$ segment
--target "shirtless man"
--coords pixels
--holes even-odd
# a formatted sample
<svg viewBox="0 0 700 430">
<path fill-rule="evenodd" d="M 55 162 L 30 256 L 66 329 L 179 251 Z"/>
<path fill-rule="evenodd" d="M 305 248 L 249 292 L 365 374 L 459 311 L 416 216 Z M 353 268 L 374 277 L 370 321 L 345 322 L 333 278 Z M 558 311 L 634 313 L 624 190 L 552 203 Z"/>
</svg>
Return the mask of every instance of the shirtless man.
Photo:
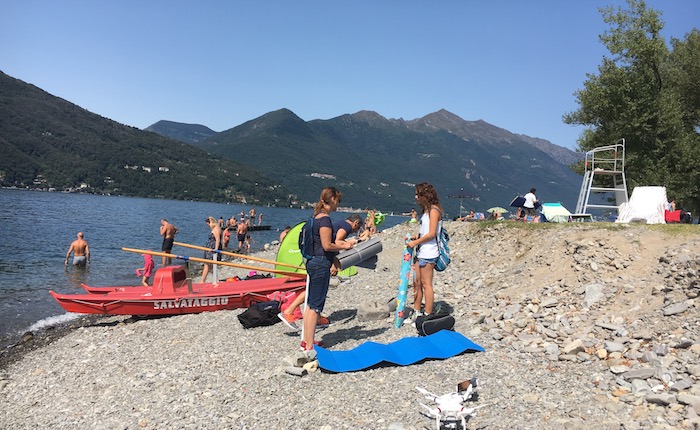
<svg viewBox="0 0 700 430">
<path fill-rule="evenodd" d="M 72 242 L 66 255 L 65 262 L 66 267 L 71 253 L 74 255 L 73 260 L 73 266 L 85 267 L 90 261 L 90 255 L 88 243 L 83 239 L 83 232 L 78 232 L 76 240 Z"/>
<path fill-rule="evenodd" d="M 237 226 L 237 237 L 239 249 L 239 251 L 244 249 L 244 248 L 246 237 L 248 230 L 248 226 L 244 218 L 241 218 L 241 219 Z"/>
<path fill-rule="evenodd" d="M 291 229 L 291 226 L 286 226 L 282 232 L 280 234 L 279 238 L 279 242 L 281 243 L 286 235 L 288 234 Z"/>
<path fill-rule="evenodd" d="M 165 218 L 161 220 L 160 235 L 163 236 L 162 249 L 161 247 L 162 252 L 171 253 L 174 241 L 174 236 L 179 232 L 178 228 L 171 224 Z M 162 257 L 162 266 L 170 265 L 172 262 L 172 258 L 166 257 Z"/>
<path fill-rule="evenodd" d="M 255 222 L 256 214 L 256 210 L 254 206 L 249 212 L 249 216 L 250 222 L 251 224 Z"/>
</svg>

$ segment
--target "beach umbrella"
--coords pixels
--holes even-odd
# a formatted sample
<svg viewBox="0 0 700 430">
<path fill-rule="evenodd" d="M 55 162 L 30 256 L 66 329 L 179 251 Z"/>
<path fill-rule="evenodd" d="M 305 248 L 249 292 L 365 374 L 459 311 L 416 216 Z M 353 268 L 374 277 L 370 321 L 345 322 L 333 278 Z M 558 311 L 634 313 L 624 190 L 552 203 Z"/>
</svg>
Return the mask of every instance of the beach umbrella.
<svg viewBox="0 0 700 430">
<path fill-rule="evenodd" d="M 496 212 L 499 213 L 506 213 L 509 211 L 504 208 L 500 207 L 492 207 L 487 210 L 487 212 L 492 213 Z"/>
</svg>

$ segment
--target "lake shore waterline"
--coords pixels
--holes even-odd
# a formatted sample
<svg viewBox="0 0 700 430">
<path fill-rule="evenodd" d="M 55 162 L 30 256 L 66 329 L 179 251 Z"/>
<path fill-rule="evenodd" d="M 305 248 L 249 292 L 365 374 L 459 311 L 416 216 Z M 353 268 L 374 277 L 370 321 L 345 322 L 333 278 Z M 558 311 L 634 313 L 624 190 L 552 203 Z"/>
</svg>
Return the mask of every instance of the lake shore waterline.
<svg viewBox="0 0 700 430">
<path fill-rule="evenodd" d="M 0 279 L 0 346 L 5 346 L 37 324 L 46 324 L 63 314 L 62 309 L 49 294 L 49 290 L 67 294 L 82 293 L 81 283 L 93 286 L 120 286 L 137 285 L 141 282 L 134 272 L 135 268 L 143 267 L 143 258 L 138 254 L 121 251 L 122 247 L 159 251 L 163 242 L 159 232 L 161 218 L 165 218 L 178 227 L 177 241 L 202 246 L 206 244 L 209 229 L 203 220 L 208 216 L 239 219 L 241 212 L 248 214 L 253 205 L 242 205 L 111 196 L 0 189 L 0 219 L 4 220 L 0 233 L 0 271 L 3 275 Z M 288 225 L 292 226 L 308 218 L 310 210 L 268 207 L 257 207 L 257 214 L 263 213 L 263 224 L 271 226 L 269 230 L 251 231 L 252 249 L 259 249 L 279 238 L 280 232 Z M 64 264 L 65 254 L 78 231 L 82 231 L 89 244 L 92 257 L 89 271 Z M 202 251 L 177 247 L 173 250 L 180 255 L 201 257 Z M 380 228 L 387 228 L 404 221 L 406 218 L 389 216 Z M 347 214 L 332 214 L 340 219 Z"/>
</svg>

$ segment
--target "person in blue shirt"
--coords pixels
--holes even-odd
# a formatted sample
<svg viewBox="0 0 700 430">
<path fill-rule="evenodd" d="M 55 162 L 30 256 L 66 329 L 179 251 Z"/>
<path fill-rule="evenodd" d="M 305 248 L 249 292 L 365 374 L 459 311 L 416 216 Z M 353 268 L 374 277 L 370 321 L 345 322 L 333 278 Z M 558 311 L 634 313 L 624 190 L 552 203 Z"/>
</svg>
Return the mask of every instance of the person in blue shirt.
<svg viewBox="0 0 700 430">
<path fill-rule="evenodd" d="M 363 221 L 361 216 L 357 214 L 351 214 L 344 220 L 334 221 L 333 225 L 334 243 L 343 242 L 347 238 L 353 233 L 357 232 L 363 225 Z"/>
<path fill-rule="evenodd" d="M 358 231 L 363 226 L 363 220 L 361 216 L 357 214 L 351 214 L 345 219 L 332 222 L 334 241 L 337 245 L 347 242 L 358 243 L 355 239 L 348 239 L 349 235 Z M 300 330 L 296 322 L 298 318 L 294 314 L 295 310 L 305 301 L 305 292 L 301 292 L 295 299 L 284 311 L 279 313 L 278 316 L 287 326 L 295 330 Z M 319 315 L 317 327 L 324 327 L 329 325 L 330 323 L 327 317 Z M 330 270 L 337 273 L 338 268 L 335 267 Z"/>
<path fill-rule="evenodd" d="M 313 258 L 306 261 L 306 268 L 308 275 L 308 290 L 307 305 L 304 311 L 303 339 L 300 346 L 303 351 L 311 350 L 317 344 L 314 340 L 316 327 L 320 315 L 324 307 L 333 268 L 337 274 L 337 269 L 333 264 L 336 256 L 339 251 L 350 249 L 354 246 L 355 241 L 351 239 L 337 243 L 333 241 L 333 228 L 330 213 L 337 210 L 338 206 L 342 199 L 342 193 L 333 187 L 327 187 L 322 190 L 319 200 L 315 205 L 313 215 Z"/>
</svg>

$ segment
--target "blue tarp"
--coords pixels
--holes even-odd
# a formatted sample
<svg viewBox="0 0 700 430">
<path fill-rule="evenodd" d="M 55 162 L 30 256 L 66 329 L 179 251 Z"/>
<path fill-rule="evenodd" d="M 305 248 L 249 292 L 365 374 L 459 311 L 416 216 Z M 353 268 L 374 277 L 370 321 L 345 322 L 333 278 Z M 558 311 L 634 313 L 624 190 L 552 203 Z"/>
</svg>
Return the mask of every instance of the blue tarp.
<svg viewBox="0 0 700 430">
<path fill-rule="evenodd" d="M 422 337 L 407 337 L 389 344 L 382 344 L 374 342 L 366 342 L 350 350 L 342 351 L 332 351 L 319 347 L 315 347 L 319 364 L 322 369 L 333 372 L 350 372 L 365 369 L 384 362 L 405 366 L 427 359 L 444 359 L 452 357 L 467 351 L 483 352 L 484 348 L 474 343 L 460 333 L 447 330 L 443 330 L 428 336 Z"/>
</svg>

